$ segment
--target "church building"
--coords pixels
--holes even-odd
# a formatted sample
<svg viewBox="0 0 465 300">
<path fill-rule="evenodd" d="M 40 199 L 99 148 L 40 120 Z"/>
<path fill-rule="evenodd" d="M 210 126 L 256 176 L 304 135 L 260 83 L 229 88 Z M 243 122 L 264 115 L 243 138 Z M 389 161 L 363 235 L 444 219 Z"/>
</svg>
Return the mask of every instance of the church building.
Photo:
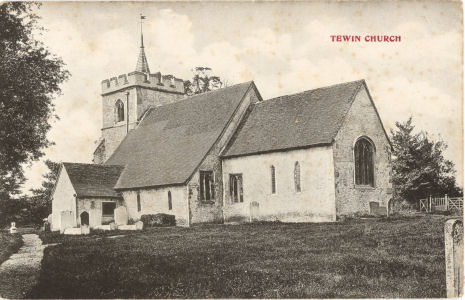
<svg viewBox="0 0 465 300">
<path fill-rule="evenodd" d="M 115 208 L 124 207 L 130 220 L 139 221 L 142 215 L 162 213 L 174 215 L 178 226 L 187 226 L 200 223 L 231 223 L 256 221 L 309 222 L 331 222 L 345 216 L 388 213 L 388 203 L 392 195 L 390 156 L 391 145 L 365 81 L 361 80 L 343 83 L 270 99 L 264 100 L 254 82 L 246 82 L 192 96 L 185 95 L 183 80 L 170 75 L 150 72 L 142 40 L 136 71 L 102 81 L 102 134 L 95 151 L 92 164 L 63 162 L 53 195 L 52 214 L 52 230 L 59 230 L 66 223 L 73 227 L 88 225 L 95 228 L 113 222 Z"/>
</svg>

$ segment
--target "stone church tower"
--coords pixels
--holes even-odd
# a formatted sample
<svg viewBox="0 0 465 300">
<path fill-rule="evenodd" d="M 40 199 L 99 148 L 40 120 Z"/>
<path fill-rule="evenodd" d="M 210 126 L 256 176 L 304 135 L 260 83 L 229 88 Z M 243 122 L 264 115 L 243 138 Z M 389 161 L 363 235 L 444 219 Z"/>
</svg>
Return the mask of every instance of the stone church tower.
<svg viewBox="0 0 465 300">
<path fill-rule="evenodd" d="M 102 134 L 97 143 L 97 147 L 93 155 L 93 162 L 97 164 L 102 164 L 110 157 L 129 131 L 135 128 L 149 108 L 163 105 L 177 101 L 185 97 L 184 85 L 183 80 L 170 75 L 163 75 L 159 72 L 151 74 L 144 49 L 143 36 L 141 31 L 141 44 L 140 51 L 135 71 L 108 79 L 102 80 L 102 103 L 103 115 Z"/>
</svg>

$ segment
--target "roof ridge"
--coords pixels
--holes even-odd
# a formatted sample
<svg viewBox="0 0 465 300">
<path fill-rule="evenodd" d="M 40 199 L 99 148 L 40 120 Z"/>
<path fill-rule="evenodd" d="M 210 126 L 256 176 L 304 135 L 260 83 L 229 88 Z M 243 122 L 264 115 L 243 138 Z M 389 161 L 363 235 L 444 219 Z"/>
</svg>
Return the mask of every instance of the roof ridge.
<svg viewBox="0 0 465 300">
<path fill-rule="evenodd" d="M 249 85 L 253 83 L 253 81 L 246 81 L 248 82 L 244 82 L 225 87 L 205 92 L 198 94 L 192 95 L 182 99 L 180 99 L 176 101 L 162 105 L 156 106 L 151 106 L 151 109 L 147 111 L 147 115 L 148 115 L 157 109 L 164 107 L 162 108 L 164 108 L 177 105 L 181 103 L 183 103 L 188 100 L 193 100 L 191 99 L 195 98 L 216 92 L 222 91 L 223 90 L 232 88 L 237 86 L 242 85 L 248 84 Z M 140 123 L 143 122 L 141 118 Z"/>
<path fill-rule="evenodd" d="M 86 163 L 76 162 L 61 162 L 64 166 L 65 164 L 72 165 L 70 164 L 77 165 L 88 165 L 97 166 L 112 167 L 116 166 L 120 167 L 124 167 L 124 165 L 120 165 L 114 164 L 110 165 L 104 164 Z"/>
<path fill-rule="evenodd" d="M 268 102 L 269 101 L 273 101 L 286 98 L 287 97 L 296 96 L 319 90 L 333 88 L 339 86 L 351 84 L 356 83 L 361 83 L 365 82 L 365 79 L 361 79 L 357 80 L 346 82 L 335 84 L 334 84 L 327 86 L 320 87 L 313 89 L 308 90 L 292 94 L 285 95 L 279 96 L 272 98 L 266 100 L 261 102 L 262 103 Z"/>
<path fill-rule="evenodd" d="M 189 98 L 193 98 L 207 94 L 220 91 L 222 90 L 232 88 L 241 85 L 249 84 L 249 85 L 254 81 L 248 81 L 240 83 L 239 83 L 229 86 L 224 87 L 217 89 L 212 90 L 198 94 L 195 94 L 187 97 L 187 98 L 171 103 L 169 104 L 178 103 L 182 101 L 188 100 Z"/>
</svg>

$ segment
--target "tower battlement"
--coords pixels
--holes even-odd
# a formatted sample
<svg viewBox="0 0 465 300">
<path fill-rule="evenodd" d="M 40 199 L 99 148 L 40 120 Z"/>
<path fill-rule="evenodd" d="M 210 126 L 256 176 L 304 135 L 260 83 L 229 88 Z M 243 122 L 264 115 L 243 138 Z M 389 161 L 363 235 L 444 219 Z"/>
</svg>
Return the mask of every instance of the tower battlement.
<svg viewBox="0 0 465 300">
<path fill-rule="evenodd" d="M 163 75 L 159 72 L 153 74 L 149 74 L 137 71 L 132 72 L 127 74 L 123 74 L 118 76 L 103 80 L 101 84 L 102 86 L 102 95 L 108 94 L 123 89 L 130 87 L 137 86 L 169 93 L 181 94 L 185 93 L 183 80 L 172 75 Z"/>
</svg>

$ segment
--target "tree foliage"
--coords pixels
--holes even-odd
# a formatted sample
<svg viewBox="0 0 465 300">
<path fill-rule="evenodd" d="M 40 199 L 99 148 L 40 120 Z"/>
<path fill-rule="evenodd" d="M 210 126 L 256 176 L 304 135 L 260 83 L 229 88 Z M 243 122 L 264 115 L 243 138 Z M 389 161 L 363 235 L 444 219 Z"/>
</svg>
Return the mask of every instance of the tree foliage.
<svg viewBox="0 0 465 300">
<path fill-rule="evenodd" d="M 204 93 L 213 90 L 226 86 L 226 83 L 218 76 L 211 74 L 212 69 L 208 67 L 196 67 L 192 70 L 193 72 L 193 76 L 192 80 L 188 80 L 184 82 L 185 91 L 187 95 L 191 95 Z"/>
<path fill-rule="evenodd" d="M 65 66 L 62 60 L 47 49 L 43 43 L 35 38 L 45 30 L 38 25 L 39 18 L 35 12 L 41 4 L 21 2 L 7 2 L 0 5 L 0 149 L 0 201 L 19 193 L 19 188 L 24 179 L 22 165 L 35 161 L 44 155 L 43 150 L 53 143 L 46 137 L 50 127 L 50 119 L 56 117 L 52 100 L 61 93 L 60 86 L 69 76 L 69 72 L 65 70 Z"/>
<path fill-rule="evenodd" d="M 45 163 L 48 168 L 48 172 L 43 175 L 43 179 L 41 187 L 36 189 L 31 189 L 32 195 L 30 196 L 23 196 L 6 200 L 0 200 L 0 226 L 8 225 L 11 222 L 15 221 L 19 225 L 38 225 L 42 224 L 42 220 L 48 216 L 51 212 L 53 190 L 59 174 L 60 168 L 60 164 L 46 159 Z"/>
<path fill-rule="evenodd" d="M 396 190 L 396 198 L 405 200 L 411 203 L 417 203 L 418 199 L 426 198 L 430 195 L 435 196 L 447 194 L 451 196 L 461 195 L 462 191 L 456 184 L 454 165 L 451 161 L 444 158 L 443 153 L 447 146 L 445 142 L 441 140 L 435 141 L 430 138 L 426 132 L 413 133 L 415 128 L 411 116 L 406 122 L 402 123 L 396 122 L 396 128 L 391 131 L 391 140 L 393 147 L 393 157 L 392 162 L 393 172 L 392 176 L 394 185 Z"/>
<path fill-rule="evenodd" d="M 31 207 L 34 214 L 34 218 L 39 221 L 46 217 L 51 213 L 52 205 L 52 195 L 56 182 L 58 178 L 61 164 L 57 163 L 50 160 L 46 160 L 45 163 L 48 168 L 48 172 L 43 175 L 43 179 L 41 187 L 37 189 L 31 189 L 32 195 L 30 198 Z"/>
</svg>

